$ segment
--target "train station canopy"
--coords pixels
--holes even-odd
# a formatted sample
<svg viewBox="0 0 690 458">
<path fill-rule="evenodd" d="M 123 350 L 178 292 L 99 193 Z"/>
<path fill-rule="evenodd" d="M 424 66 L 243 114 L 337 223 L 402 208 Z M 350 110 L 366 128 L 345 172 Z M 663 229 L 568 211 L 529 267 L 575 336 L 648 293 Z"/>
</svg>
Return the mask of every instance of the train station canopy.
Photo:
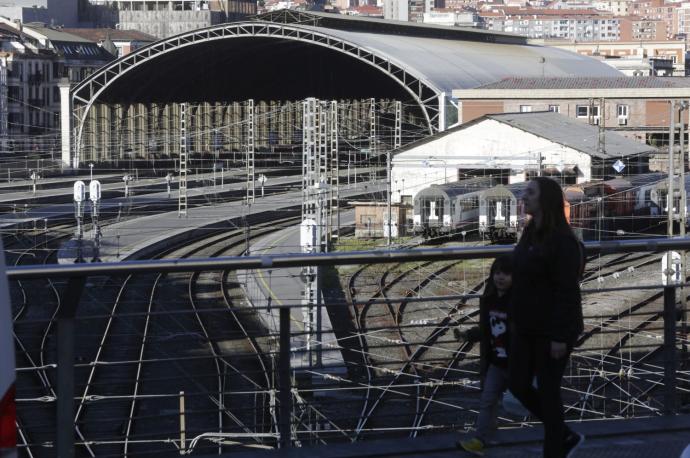
<svg viewBox="0 0 690 458">
<path fill-rule="evenodd" d="M 452 89 L 472 88 L 513 76 L 621 76 L 618 71 L 596 60 L 559 49 L 529 44 L 524 37 L 470 28 L 455 28 L 351 17 L 342 15 L 283 10 L 258 16 L 248 21 L 217 25 L 188 32 L 156 42 L 123 57 L 100 69 L 72 90 L 72 102 L 81 120 L 93 103 L 144 103 L 238 101 L 250 99 L 265 100 L 298 100 L 308 97 L 331 99 L 392 98 L 418 106 L 432 132 L 443 129 L 454 121 L 451 97 Z"/>
</svg>

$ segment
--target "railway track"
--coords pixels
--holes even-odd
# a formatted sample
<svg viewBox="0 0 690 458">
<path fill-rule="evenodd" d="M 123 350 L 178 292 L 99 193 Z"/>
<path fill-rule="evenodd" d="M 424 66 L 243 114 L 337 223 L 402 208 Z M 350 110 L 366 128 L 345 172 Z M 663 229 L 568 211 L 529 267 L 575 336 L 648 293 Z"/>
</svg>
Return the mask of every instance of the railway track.
<svg viewBox="0 0 690 458">
<path fill-rule="evenodd" d="M 103 414 L 101 409 L 88 410 L 89 386 L 102 390 L 96 377 L 97 367 L 100 380 L 134 380 L 134 384 L 120 392 L 108 391 L 108 397 L 128 396 L 128 402 L 120 403 L 118 411 L 109 405 L 107 412 L 111 419 L 103 429 L 92 428 L 88 431 L 90 440 L 103 443 L 119 436 L 125 438 L 112 451 L 104 444 L 99 455 L 121 455 L 150 452 L 160 447 L 160 442 L 137 439 L 139 430 L 155 435 L 173 431 L 180 412 L 172 412 L 163 416 L 153 414 L 162 404 L 155 398 L 155 394 L 185 392 L 187 432 L 191 437 L 204 433 L 236 431 L 250 435 L 258 431 L 243 417 L 247 412 L 268 410 L 265 393 L 260 405 L 252 409 L 243 407 L 239 415 L 226 406 L 225 399 L 228 392 L 256 391 L 263 394 L 268 390 L 266 368 L 256 346 L 234 345 L 229 349 L 221 349 L 219 343 L 235 340 L 229 331 L 238 325 L 227 318 L 236 316 L 226 313 L 228 306 L 221 291 L 224 286 L 215 281 L 215 298 L 204 297 L 200 283 L 208 274 L 175 274 L 127 277 L 123 283 L 118 298 L 119 311 L 114 307 L 98 348 L 105 350 L 90 360 L 91 369 L 80 405 L 85 407 L 83 423 L 96 425 Z M 210 237 L 161 252 L 157 257 L 181 258 L 217 254 L 240 254 L 245 242 L 244 230 L 239 230 Z M 255 352 L 253 359 L 262 361 L 255 370 L 248 371 L 246 361 L 240 370 L 227 356 L 234 353 Z M 141 304 L 135 299 L 143 285 L 147 285 L 147 314 L 137 313 Z M 123 367 L 100 365 L 98 361 L 117 361 L 134 362 L 127 369 L 130 374 L 122 375 Z M 276 228 L 273 220 L 263 228 L 257 224 L 253 237 L 258 237 Z M 188 354 L 192 347 L 197 358 L 170 362 L 180 355 Z M 247 376 L 245 371 L 264 378 L 261 384 Z M 114 427 L 119 420 L 126 423 L 119 432 Z M 275 421 L 262 421 L 262 425 L 271 428 Z M 160 373 L 167 373 L 169 381 L 161 380 Z M 134 296 L 131 300 L 123 300 L 123 294 Z M 77 420 L 82 413 L 78 409 Z"/>
<path fill-rule="evenodd" d="M 20 282 L 16 282 L 17 288 L 13 290 L 13 296 L 20 296 L 20 300 L 12 299 L 13 304 L 20 304 L 13 317 L 15 325 L 14 339 L 17 347 L 18 367 L 23 367 L 25 371 L 20 373 L 18 386 L 22 387 L 19 395 L 35 399 L 49 407 L 56 399 L 56 392 L 48 371 L 56 367 L 46 361 L 45 344 L 51 332 L 53 323 L 61 305 L 59 291 L 50 279 Z M 50 425 L 55 417 L 54 409 L 40 406 L 29 411 L 18 413 L 18 427 L 20 439 L 28 457 L 40 456 L 45 453 L 38 444 L 50 443 L 54 441 L 54 432 L 48 429 L 28 432 L 27 423 L 36 424 Z M 55 260 L 56 250 L 47 248 L 50 241 L 46 240 L 45 249 L 36 251 L 36 245 L 19 253 L 14 260 L 14 265 L 31 264 L 50 264 Z M 77 437 L 83 438 L 81 430 L 75 426 L 75 433 Z M 40 344 L 35 340 L 40 337 Z M 52 238 L 51 243 L 57 240 Z"/>
<path fill-rule="evenodd" d="M 459 309 L 457 303 L 445 317 L 440 317 L 436 309 L 431 320 L 414 320 L 407 309 L 411 304 L 419 305 L 420 314 L 429 313 L 429 307 L 416 300 L 407 304 L 406 298 L 415 297 L 443 271 L 451 268 L 453 263 L 449 263 L 399 295 L 403 300 L 393 304 L 388 297 L 393 297 L 395 289 L 388 282 L 391 278 L 398 282 L 401 276 L 392 274 L 393 267 L 380 274 L 378 284 L 365 277 L 369 266 L 360 267 L 349 280 L 348 291 L 364 355 L 363 360 L 367 368 L 367 385 L 384 380 L 387 371 L 381 371 L 382 364 L 371 356 L 377 352 L 376 344 L 365 338 L 366 334 L 385 328 L 404 335 L 396 342 L 395 338 L 387 337 L 388 355 L 401 354 L 399 358 L 390 358 L 387 365 L 393 367 L 400 358 L 394 374 L 383 387 L 367 390 L 354 437 L 369 430 L 366 425 L 375 419 L 377 410 L 388 389 L 392 391 L 396 385 L 408 385 L 406 377 L 416 377 L 423 389 L 419 394 L 395 388 L 395 395 L 410 398 L 408 404 L 414 415 L 410 435 L 414 436 L 425 429 L 424 420 L 434 405 L 441 404 L 435 398 L 448 390 L 457 376 L 454 370 L 472 347 L 462 342 L 435 376 L 413 371 L 412 367 L 434 366 L 425 362 L 424 354 L 430 351 L 438 351 L 439 339 L 446 334 L 450 326 L 465 323 L 477 317 L 476 311 L 467 313 L 458 320 L 455 316 Z M 647 296 L 610 315 L 602 319 L 601 324 L 589 326 L 580 343 L 595 341 L 600 333 L 617 329 L 632 315 L 637 319 L 632 326 L 626 325 L 626 329 L 602 354 L 601 358 L 612 366 L 621 366 L 620 352 L 645 333 L 658 337 L 661 320 L 660 302 L 661 294 L 650 292 Z M 644 277 L 659 261 L 659 257 L 642 253 L 591 258 L 582 284 L 585 288 L 602 283 L 601 278 L 621 279 L 626 274 L 631 275 L 637 273 Z M 626 364 L 626 376 L 649 372 L 652 380 L 638 381 L 639 398 L 648 397 L 660 385 L 662 366 L 654 363 L 661 350 L 656 346 Z M 592 397 L 610 399 L 626 392 L 618 386 L 610 393 L 600 394 L 617 382 L 610 379 L 594 385 L 585 391 L 583 403 L 588 403 Z M 651 408 L 631 395 L 627 405 L 622 401 L 621 413 L 632 410 L 636 405 L 649 411 L 656 411 L 660 405 Z M 430 323 L 437 324 L 424 340 L 408 336 L 407 328 L 416 326 L 424 332 Z M 373 328 L 371 318 L 367 319 L 374 305 L 379 306 L 377 318 L 383 322 Z M 379 412 L 389 422 L 394 415 Z M 622 374 L 620 370 L 611 368 L 608 373 Z M 408 316 L 409 326 L 404 326 L 403 316 Z M 443 358 L 438 356 L 430 360 L 442 362 Z M 578 406 L 572 404 L 570 411 Z"/>
<path fill-rule="evenodd" d="M 174 452 L 175 439 L 152 439 L 177 428 L 179 392 L 184 391 L 189 423 L 188 437 L 213 432 L 261 433 L 239 441 L 260 446 L 273 446 L 276 425 L 270 392 L 270 357 L 263 349 L 271 347 L 259 326 L 247 317 L 239 316 L 235 302 L 239 294 L 238 280 L 230 272 L 207 272 L 196 274 L 138 276 L 130 279 L 92 279 L 93 290 L 113 291 L 120 287 L 103 339 L 95 347 L 104 353 L 91 358 L 84 355 L 80 371 L 94 375 L 85 378 L 76 425 L 86 432 L 80 443 L 80 452 L 92 456 L 126 456 L 160 451 L 162 446 Z M 457 370 L 473 347 L 465 342 L 448 344 L 442 340 L 450 327 L 475 320 L 477 312 L 462 301 L 440 307 L 416 300 L 425 290 L 433 290 L 444 273 L 456 267 L 456 261 L 430 267 L 430 263 L 418 263 L 413 266 L 391 265 L 381 272 L 364 265 L 349 278 L 348 292 L 360 343 L 367 388 L 357 424 L 350 438 L 368 437 L 374 424 L 405 412 L 408 417 L 399 419 L 413 437 L 432 426 L 424 422 L 446 402 L 438 399 L 449 394 L 458 376 Z M 600 354 L 600 365 L 591 357 L 573 356 L 580 366 L 610 366 L 605 378 L 595 374 L 580 388 L 583 376 L 574 377 L 572 391 L 585 396 L 568 410 L 581 416 L 607 414 L 594 404 L 614 393 L 624 393 L 619 380 L 638 380 L 638 385 L 619 409 L 624 414 L 638 407 L 653 412 L 659 405 L 651 398 L 659 385 L 658 346 L 627 362 L 619 355 L 643 334 L 654 335 L 660 322 L 659 293 L 649 292 L 648 296 L 600 318 L 599 323 L 590 325 L 579 343 L 591 343 L 606 335 L 620 333 Z M 622 255 L 592 259 L 582 285 L 588 287 L 616 273 L 646 275 L 659 260 L 649 255 Z M 244 245 L 244 231 L 205 238 L 163 253 L 159 257 L 218 256 L 240 254 Z M 25 353 L 33 359 L 20 362 L 34 374 L 45 373 L 46 385 L 41 385 L 41 374 L 32 383 L 44 393 L 51 383 L 50 358 L 38 356 L 29 344 Z M 47 456 L 37 433 L 20 424 L 20 438 L 29 456 Z M 33 289 L 19 283 L 14 293 L 23 305 L 15 313 L 17 322 L 27 321 Z M 88 315 L 105 317 L 104 295 L 94 291 Z M 198 443 L 198 450 L 209 452 L 228 451 L 217 436 Z M 20 244 L 30 243 L 30 238 L 18 237 L 15 251 L 23 262 L 32 256 L 21 252 Z M 46 330 L 39 355 L 49 354 L 52 347 Z M 122 392 L 107 386 L 107 380 L 124 380 Z M 104 405 L 120 423 L 107 420 L 99 405 Z M 272 231 L 269 227 L 252 229 L 252 238 Z M 612 377 L 618 367 L 626 366 L 625 376 Z M 177 380 L 187 380 L 183 390 L 173 384 Z M 303 434 L 309 422 L 297 419 Z M 122 367 L 129 366 L 130 375 L 123 375 Z M 160 377 L 167 364 L 169 377 Z M 636 376 L 647 371 L 649 380 Z M 228 320 L 232 321 L 233 331 L 228 332 Z M 402 405 L 393 398 L 407 398 Z M 636 323 L 624 325 L 633 316 Z M 386 402 L 394 407 L 381 409 Z M 143 432 L 157 431 L 144 437 Z M 168 406 L 160 413 L 162 403 Z"/>
<path fill-rule="evenodd" d="M 443 273 L 458 264 L 458 262 L 448 262 L 434 268 L 415 279 L 410 277 L 429 267 L 433 263 L 416 263 L 411 266 L 405 266 L 401 272 L 393 273 L 401 268 L 399 264 L 388 267 L 379 275 L 376 283 L 367 280 L 365 273 L 372 266 L 362 266 L 348 278 L 348 298 L 352 306 L 363 351 L 363 362 L 366 368 L 368 385 L 358 423 L 353 434 L 356 439 L 374 418 L 381 418 L 389 425 L 395 414 L 382 412 L 381 407 L 385 397 L 393 391 L 399 396 L 404 391 L 409 399 L 414 399 L 413 408 L 416 413 L 413 422 L 413 429 L 418 427 L 428 405 L 424 409 L 421 403 L 425 398 L 422 392 L 422 382 L 428 378 L 428 365 L 421 358 L 428 347 L 429 341 L 420 340 L 418 334 L 410 338 L 405 336 L 403 316 L 407 305 L 407 301 L 392 300 L 390 294 L 397 286 L 396 297 L 411 297 L 421 293 L 423 289 L 437 281 Z M 441 320 L 443 329 L 432 332 L 432 343 L 446 333 L 451 315 L 456 313 L 459 305 L 453 305 Z M 396 358 L 391 356 L 375 358 L 371 356 L 395 349 L 400 350 L 400 357 Z M 396 386 L 407 382 L 416 384 L 411 393 Z M 374 382 L 383 379 L 385 386 L 376 390 L 369 388 Z M 373 310 L 377 310 L 375 326 L 370 316 Z M 374 342 L 370 344 L 368 337 L 374 333 Z M 394 406 L 392 411 L 401 410 Z M 420 309 L 426 308 L 421 304 Z"/>
<path fill-rule="evenodd" d="M 108 320 L 100 342 L 94 347 L 98 349 L 92 357 L 85 357 L 81 348 L 81 360 L 85 362 L 78 371 L 83 371 L 86 367 L 88 373 L 82 386 L 81 399 L 76 420 L 76 425 L 88 425 L 89 435 L 100 428 L 112 432 L 112 422 L 108 428 L 108 421 L 103 419 L 94 405 L 122 396 L 128 399 L 127 412 L 121 417 L 126 419 L 120 426 L 125 438 L 132 436 L 135 429 L 133 413 L 139 410 L 137 403 L 142 384 L 143 362 L 148 351 L 146 343 L 150 341 L 150 330 L 156 326 L 150 320 L 158 299 L 158 293 L 164 280 L 162 276 L 158 278 L 125 278 L 119 287 L 115 305 L 108 315 Z M 239 254 L 244 246 L 244 230 L 239 230 L 230 235 L 218 236 L 211 242 L 160 254 L 164 256 L 181 257 L 196 255 L 209 255 L 209 249 L 217 254 Z M 206 276 L 211 273 L 189 277 L 187 289 L 190 306 L 199 308 L 198 301 L 204 297 L 199 285 L 206 282 Z M 45 440 L 34 440 L 28 429 L 20 426 L 20 436 L 24 438 L 24 448 L 30 456 L 42 456 L 32 452 L 37 448 L 52 443 L 52 437 Z M 21 323 L 29 310 L 31 301 L 25 288 L 20 284 L 15 286 L 13 294 L 26 297 L 13 302 L 23 304 L 15 313 L 17 321 Z M 136 447 L 131 441 L 126 439 L 114 447 L 113 453 L 105 446 L 99 445 L 98 456 L 114 455 L 119 456 Z M 31 365 L 29 361 L 20 361 L 20 365 L 28 369 L 33 368 L 30 372 L 42 379 L 45 385 L 39 394 L 45 399 L 44 391 L 50 391 L 52 384 L 51 377 L 36 369 L 37 364 Z M 219 291 L 218 296 L 223 302 L 225 311 L 230 307 L 227 284 L 228 272 L 213 274 L 222 277 L 223 282 L 216 282 Z M 43 360 L 46 353 L 51 353 L 52 343 L 48 338 L 51 319 L 47 319 L 47 324 L 39 350 Z M 91 436 L 87 439 L 82 436 L 80 449 L 85 455 L 96 456 L 91 450 L 98 441 Z M 135 386 L 120 393 L 116 389 L 117 383 L 110 383 L 109 390 L 101 391 L 108 385 L 107 380 L 131 380 Z M 203 322 L 202 314 L 198 310 L 194 312 L 197 327 L 207 335 L 203 338 L 207 343 L 212 341 L 207 328 L 209 324 Z M 133 362 L 135 368 L 131 378 L 127 376 L 121 377 L 117 371 L 108 372 L 113 368 Z M 150 289 L 143 296 L 147 297 L 145 313 L 141 313 L 141 309 L 137 309 L 142 295 L 141 289 L 146 280 L 152 281 Z M 253 385 L 254 391 L 267 390 L 267 373 L 264 360 L 256 372 L 265 380 L 261 386 Z M 112 291 L 112 279 L 92 279 L 91 289 L 96 286 L 106 289 L 109 281 Z M 251 237 L 257 237 L 276 228 L 272 222 L 266 229 L 256 229 Z M 245 347 L 253 350 L 255 360 L 262 359 L 258 354 L 259 346 L 255 343 Z M 45 425 L 51 424 L 54 416 L 46 412 L 45 406 L 40 406 L 40 410 L 47 413 Z M 275 425 L 274 419 L 263 419 L 259 422 L 271 428 Z M 101 308 L 93 309 L 93 313 L 104 315 L 102 305 L 107 302 L 100 301 Z M 245 329 L 243 339 L 249 341 L 256 340 Z M 241 330 L 243 325 L 235 314 L 228 314 L 234 318 Z M 224 396 L 224 385 L 214 391 Z M 132 335 L 141 340 L 136 344 L 131 342 Z M 59 301 L 59 295 L 53 285 L 55 299 Z M 217 374 L 225 375 L 217 366 L 214 370 Z M 117 311 L 127 319 L 117 319 Z M 54 400 L 54 391 L 49 393 L 49 399 Z M 98 295 L 93 295 L 91 299 L 99 299 Z M 51 367 L 53 365 L 49 362 L 43 366 Z M 206 306 L 208 302 L 204 299 L 202 306 Z M 22 254 L 21 259 L 26 258 L 28 254 Z M 113 360 L 124 364 L 112 364 Z M 217 353 L 212 359 L 218 361 Z M 27 350 L 24 354 L 29 355 L 31 350 Z M 265 400 L 261 400 L 261 404 L 266 404 Z M 126 336 L 130 338 L 128 343 Z"/>
</svg>

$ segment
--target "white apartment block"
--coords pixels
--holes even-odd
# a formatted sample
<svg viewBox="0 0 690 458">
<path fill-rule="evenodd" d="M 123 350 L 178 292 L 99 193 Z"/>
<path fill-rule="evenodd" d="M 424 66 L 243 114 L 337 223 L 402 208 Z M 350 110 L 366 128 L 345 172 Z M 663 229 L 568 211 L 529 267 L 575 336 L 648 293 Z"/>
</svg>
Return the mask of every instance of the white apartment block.
<svg viewBox="0 0 690 458">
<path fill-rule="evenodd" d="M 690 3 L 685 2 L 676 7 L 675 11 L 677 28 L 677 34 L 685 34 L 686 36 L 690 36 Z"/>
<path fill-rule="evenodd" d="M 491 30 L 512 33 L 536 39 L 553 39 L 579 41 L 614 41 L 620 38 L 620 21 L 616 18 L 594 18 L 536 17 L 521 16 L 517 17 L 486 18 L 487 28 Z"/>
<path fill-rule="evenodd" d="M 393 20 L 412 22 L 424 22 L 424 14 L 430 12 L 434 6 L 433 0 L 384 0 L 383 7 L 384 19 Z"/>
<path fill-rule="evenodd" d="M 471 12 L 443 12 L 433 11 L 424 13 L 423 22 L 429 24 L 449 26 L 466 27 L 481 27 L 481 19 L 477 13 Z"/>
<path fill-rule="evenodd" d="M 591 6 L 598 10 L 610 12 L 615 16 L 628 16 L 630 13 L 630 1 L 626 0 L 598 0 L 593 2 Z"/>
</svg>

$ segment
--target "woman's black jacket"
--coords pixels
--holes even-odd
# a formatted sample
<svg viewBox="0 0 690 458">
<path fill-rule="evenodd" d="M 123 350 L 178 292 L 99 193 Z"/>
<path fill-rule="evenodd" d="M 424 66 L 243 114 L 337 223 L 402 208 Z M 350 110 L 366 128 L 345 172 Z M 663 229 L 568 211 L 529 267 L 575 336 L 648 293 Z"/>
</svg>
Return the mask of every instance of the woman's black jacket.
<svg viewBox="0 0 690 458">
<path fill-rule="evenodd" d="M 545 336 L 554 341 L 574 344 L 578 336 L 583 330 L 583 319 L 580 289 L 580 280 L 584 265 L 584 251 L 580 242 L 570 233 L 562 232 L 547 236 L 541 241 L 537 241 L 526 233 L 515 248 L 514 259 L 512 298 L 512 308 L 509 319 L 517 333 L 522 334 Z"/>
</svg>

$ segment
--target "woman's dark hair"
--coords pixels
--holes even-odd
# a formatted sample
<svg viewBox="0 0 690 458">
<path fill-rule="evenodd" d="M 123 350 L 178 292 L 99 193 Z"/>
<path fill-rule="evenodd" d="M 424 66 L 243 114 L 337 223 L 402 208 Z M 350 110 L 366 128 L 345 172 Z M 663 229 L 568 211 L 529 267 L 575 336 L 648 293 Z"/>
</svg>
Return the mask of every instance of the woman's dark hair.
<svg viewBox="0 0 690 458">
<path fill-rule="evenodd" d="M 564 195 L 560 185 L 555 180 L 545 177 L 537 177 L 532 179 L 537 183 L 539 190 L 539 202 L 542 213 L 542 222 L 541 227 L 537 228 L 532 227 L 535 223 L 531 220 L 527 228 L 531 234 L 532 230 L 538 239 L 542 239 L 546 236 L 558 232 L 572 234 L 572 230 L 565 216 L 564 199 Z"/>
<path fill-rule="evenodd" d="M 498 294 L 496 287 L 493 280 L 493 277 L 496 272 L 500 272 L 512 275 L 513 269 L 513 259 L 512 255 L 507 254 L 499 256 L 495 259 L 491 266 L 489 276 L 486 282 L 482 297 L 482 301 L 486 301 L 488 299 L 495 299 Z"/>
</svg>

